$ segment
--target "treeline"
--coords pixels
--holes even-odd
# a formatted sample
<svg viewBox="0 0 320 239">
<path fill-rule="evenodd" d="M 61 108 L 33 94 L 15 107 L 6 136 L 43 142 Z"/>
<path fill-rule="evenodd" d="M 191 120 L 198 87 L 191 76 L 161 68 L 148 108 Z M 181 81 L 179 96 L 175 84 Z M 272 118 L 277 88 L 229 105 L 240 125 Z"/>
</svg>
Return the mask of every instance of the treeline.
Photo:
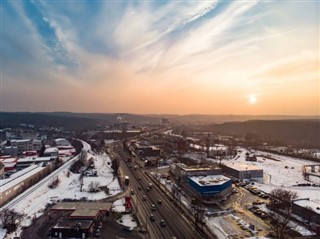
<svg viewBox="0 0 320 239">
<path fill-rule="evenodd" d="M 253 120 L 242 122 L 231 122 L 220 124 L 202 126 L 202 130 L 207 131 L 211 131 L 217 133 L 217 134 L 232 135 L 240 137 L 245 137 L 249 134 L 255 137 L 259 140 L 270 142 L 270 141 L 275 142 L 290 144 L 297 146 L 312 148 L 320 148 L 320 120 L 315 120 Z"/>
</svg>

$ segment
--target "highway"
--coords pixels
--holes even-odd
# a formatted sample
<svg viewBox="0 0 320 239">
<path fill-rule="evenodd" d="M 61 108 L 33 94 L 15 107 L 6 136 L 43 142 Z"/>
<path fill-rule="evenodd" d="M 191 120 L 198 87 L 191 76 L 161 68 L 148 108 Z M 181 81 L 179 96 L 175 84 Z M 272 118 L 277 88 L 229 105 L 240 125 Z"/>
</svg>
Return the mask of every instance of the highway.
<svg viewBox="0 0 320 239">
<path fill-rule="evenodd" d="M 121 158 L 120 167 L 123 175 L 129 176 L 130 180 L 129 188 L 134 191 L 134 195 L 132 195 L 132 199 L 135 211 L 138 216 L 142 221 L 143 224 L 149 232 L 150 238 L 186 238 L 190 239 L 197 238 L 205 238 L 194 230 L 194 226 L 189 222 L 178 208 L 158 189 L 156 185 L 153 185 L 152 189 L 148 191 L 147 187 L 150 182 L 152 182 L 144 169 L 139 167 L 135 170 L 134 165 L 138 165 L 133 161 L 130 163 L 125 160 L 130 156 L 122 150 L 122 145 L 116 144 L 114 149 Z M 160 220 L 165 220 L 167 226 L 163 227 L 160 224 Z M 154 214 L 155 221 L 151 221 L 149 217 L 151 213 Z M 153 203 L 156 208 L 155 212 L 150 209 Z M 158 203 L 159 198 L 163 202 L 159 205 Z M 147 198 L 144 202 L 143 195 Z M 141 189 L 138 188 L 140 184 Z"/>
</svg>

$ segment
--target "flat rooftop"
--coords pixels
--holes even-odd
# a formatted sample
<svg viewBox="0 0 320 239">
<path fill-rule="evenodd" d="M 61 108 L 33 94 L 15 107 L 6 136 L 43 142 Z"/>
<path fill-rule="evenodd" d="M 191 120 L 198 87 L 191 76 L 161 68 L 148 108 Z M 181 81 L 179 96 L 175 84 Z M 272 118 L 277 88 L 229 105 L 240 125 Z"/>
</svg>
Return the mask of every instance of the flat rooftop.
<svg viewBox="0 0 320 239">
<path fill-rule="evenodd" d="M 211 170 L 220 169 L 219 167 L 188 167 L 187 165 L 180 163 L 176 164 L 177 166 L 178 167 L 179 167 L 185 171 L 189 172 L 198 171 L 207 171 Z"/>
<path fill-rule="evenodd" d="M 258 170 L 262 170 L 262 169 L 254 165 L 252 165 L 241 163 L 227 163 L 229 162 L 225 163 L 225 165 L 238 171 L 243 171 Z"/>
<path fill-rule="evenodd" d="M 293 202 L 293 203 L 297 205 L 305 208 L 308 207 L 312 208 L 313 211 L 320 215 L 320 204 L 314 201 L 306 199 L 302 199 L 304 200 L 297 200 Z"/>
<path fill-rule="evenodd" d="M 195 176 L 189 177 L 189 179 L 197 183 L 198 185 L 203 186 L 208 186 L 221 185 L 231 180 L 231 179 L 222 175 L 209 175 L 205 176 Z"/>
<path fill-rule="evenodd" d="M 86 217 L 91 218 L 95 218 L 101 210 L 102 211 L 110 211 L 112 204 L 112 203 L 91 202 L 59 202 L 51 209 L 54 210 L 58 210 L 73 211 L 73 213 L 69 216 L 71 217 L 78 218 L 82 218 Z"/>
<path fill-rule="evenodd" d="M 30 163 L 35 162 L 47 162 L 52 160 L 52 158 L 50 157 L 24 157 L 26 158 L 22 158 L 18 159 L 18 163 L 22 163 L 26 162 Z"/>
<path fill-rule="evenodd" d="M 71 228 L 88 229 L 89 229 L 93 222 L 93 220 L 77 220 L 71 219 L 73 220 L 68 219 L 64 219 L 55 225 L 54 228 L 59 229 L 67 228 L 67 229 Z"/>
</svg>

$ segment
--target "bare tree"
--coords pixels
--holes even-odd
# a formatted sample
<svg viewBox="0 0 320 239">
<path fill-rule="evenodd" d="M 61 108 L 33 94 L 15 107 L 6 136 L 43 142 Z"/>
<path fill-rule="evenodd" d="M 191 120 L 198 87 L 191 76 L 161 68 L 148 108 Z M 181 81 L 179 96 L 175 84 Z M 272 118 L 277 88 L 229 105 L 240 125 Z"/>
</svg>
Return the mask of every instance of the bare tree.
<svg viewBox="0 0 320 239">
<path fill-rule="evenodd" d="M 4 228 L 7 228 L 7 232 L 9 233 L 15 231 L 17 227 L 21 221 L 23 217 L 23 215 L 11 209 L 5 209 L 1 211 L 0 215 L 0 219 Z"/>
<path fill-rule="evenodd" d="M 118 159 L 113 159 L 115 160 L 112 160 L 111 168 L 113 169 L 113 173 L 116 177 L 118 174 L 118 169 L 120 165 L 120 163 Z"/>
<path fill-rule="evenodd" d="M 99 190 L 100 183 L 96 181 L 91 181 L 89 185 L 88 186 L 88 191 L 91 192 L 98 192 Z"/>
<path fill-rule="evenodd" d="M 291 207 L 291 201 L 297 198 L 297 193 L 294 191 L 287 190 L 282 188 L 277 188 L 279 189 L 273 189 L 270 193 L 271 196 L 276 199 L 283 203 L 281 203 L 281 207 L 283 206 L 287 207 Z"/>
<path fill-rule="evenodd" d="M 273 189 L 270 194 L 274 197 L 274 198 L 278 200 L 278 201 L 268 207 L 272 210 L 269 213 L 270 218 L 271 218 L 269 227 L 270 226 L 271 230 L 275 233 L 276 238 L 281 239 L 283 239 L 288 238 L 288 234 L 290 230 L 289 224 L 291 217 L 292 206 L 291 201 L 297 197 L 297 193 L 293 191 L 282 189 Z"/>
<path fill-rule="evenodd" d="M 48 186 L 50 189 L 54 189 L 55 188 L 59 185 L 60 181 L 59 177 L 58 176 L 54 178 L 48 185 Z"/>
</svg>

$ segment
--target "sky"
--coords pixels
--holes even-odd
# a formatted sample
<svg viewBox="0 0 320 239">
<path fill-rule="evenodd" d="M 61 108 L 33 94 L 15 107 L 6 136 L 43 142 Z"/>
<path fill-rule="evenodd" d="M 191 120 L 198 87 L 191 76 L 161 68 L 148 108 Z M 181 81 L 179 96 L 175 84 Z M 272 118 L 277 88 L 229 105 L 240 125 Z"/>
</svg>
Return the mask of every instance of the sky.
<svg viewBox="0 0 320 239">
<path fill-rule="evenodd" d="M 11 1 L 2 0 L 0 4 L 1 22 L 1 66 L 0 103 L 1 111 L 27 111 L 116 112 L 123 112 L 143 114 L 155 113 L 182 114 L 298 115 L 320 115 L 319 26 L 319 1 L 298 0 L 276 1 L 242 0 L 234 1 L 99 1 L 94 0 L 52 1 L 37 0 Z"/>
</svg>

